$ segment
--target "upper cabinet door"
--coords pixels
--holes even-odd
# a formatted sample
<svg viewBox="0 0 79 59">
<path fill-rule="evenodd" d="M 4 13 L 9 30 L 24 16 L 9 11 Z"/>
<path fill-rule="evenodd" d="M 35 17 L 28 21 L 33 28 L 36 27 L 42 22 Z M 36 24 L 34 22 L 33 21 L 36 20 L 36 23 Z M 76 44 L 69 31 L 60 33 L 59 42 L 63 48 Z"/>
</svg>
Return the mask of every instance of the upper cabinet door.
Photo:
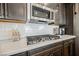
<svg viewBox="0 0 79 59">
<path fill-rule="evenodd" d="M 58 7 L 58 12 L 54 15 L 56 16 L 55 23 L 56 24 L 61 25 L 65 25 L 66 24 L 65 11 L 65 5 L 60 3 Z"/>
<path fill-rule="evenodd" d="M 0 3 L 0 18 L 4 18 L 4 4 Z"/>
<path fill-rule="evenodd" d="M 13 19 L 26 21 L 26 16 L 27 18 L 26 13 L 27 10 L 26 9 L 26 4 L 24 3 L 9 3 L 5 4 L 5 17 L 8 19 Z"/>
</svg>

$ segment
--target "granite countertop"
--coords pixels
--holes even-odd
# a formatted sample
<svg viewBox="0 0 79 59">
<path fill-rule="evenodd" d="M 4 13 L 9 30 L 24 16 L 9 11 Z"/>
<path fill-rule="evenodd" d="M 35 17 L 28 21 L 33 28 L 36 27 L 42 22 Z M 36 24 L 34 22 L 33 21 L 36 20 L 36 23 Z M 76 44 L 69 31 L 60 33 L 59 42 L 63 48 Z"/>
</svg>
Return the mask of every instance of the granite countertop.
<svg viewBox="0 0 79 59">
<path fill-rule="evenodd" d="M 18 49 L 10 52 L 0 53 L 0 56 L 6 56 L 15 54 L 19 53 L 30 50 L 44 46 L 55 43 L 59 42 L 70 39 L 76 38 L 76 36 L 68 35 L 62 35 L 60 39 L 55 40 L 51 40 L 43 42 L 37 43 L 38 44 L 28 45 L 29 46 L 25 45 L 27 46 L 21 49 Z M 2 42 L 1 41 L 1 43 L 2 43 Z"/>
</svg>

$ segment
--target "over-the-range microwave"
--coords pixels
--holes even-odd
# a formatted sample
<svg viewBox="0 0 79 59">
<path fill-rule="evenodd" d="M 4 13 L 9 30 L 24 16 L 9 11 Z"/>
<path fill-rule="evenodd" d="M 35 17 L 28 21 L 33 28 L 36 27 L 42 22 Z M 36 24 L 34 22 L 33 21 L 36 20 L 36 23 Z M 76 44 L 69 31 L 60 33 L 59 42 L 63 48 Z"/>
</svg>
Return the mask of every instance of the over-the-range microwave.
<svg viewBox="0 0 79 59">
<path fill-rule="evenodd" d="M 28 3 L 27 6 L 27 16 L 28 22 L 39 22 L 37 21 L 41 22 L 45 22 L 50 23 L 55 21 L 55 11 L 50 9 L 50 8 L 43 6 L 40 5 L 35 3 Z"/>
</svg>

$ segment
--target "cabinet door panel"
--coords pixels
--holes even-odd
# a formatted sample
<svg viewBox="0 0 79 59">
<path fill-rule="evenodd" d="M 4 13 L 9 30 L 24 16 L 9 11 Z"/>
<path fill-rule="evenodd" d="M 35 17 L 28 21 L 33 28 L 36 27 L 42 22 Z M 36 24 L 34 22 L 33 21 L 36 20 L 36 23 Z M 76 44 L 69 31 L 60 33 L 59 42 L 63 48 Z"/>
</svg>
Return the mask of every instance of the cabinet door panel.
<svg viewBox="0 0 79 59">
<path fill-rule="evenodd" d="M 9 3 L 5 4 L 7 8 L 6 9 L 6 13 L 5 11 L 6 15 L 6 18 L 9 19 L 13 19 L 22 20 L 26 20 L 26 4 L 24 3 Z"/>
<path fill-rule="evenodd" d="M 75 54 L 75 42 L 74 41 L 76 40 L 72 40 L 69 42 L 70 48 L 70 56 L 74 56 Z"/>
<path fill-rule="evenodd" d="M 57 11 L 55 15 L 56 17 L 55 24 L 62 24 L 62 25 L 66 24 L 66 20 L 65 17 L 66 19 L 65 12 L 65 5 L 60 3 L 59 5 L 58 3 L 59 8 L 58 6 L 58 13 Z"/>
<path fill-rule="evenodd" d="M 69 56 L 69 46 L 65 46 L 64 49 L 64 56 Z"/>
<path fill-rule="evenodd" d="M 2 3 L 0 3 L 0 18 L 4 18 L 4 4 Z"/>
<path fill-rule="evenodd" d="M 70 56 L 75 55 L 75 46 L 74 48 L 75 44 L 74 46 L 74 40 L 72 38 L 71 40 L 65 41 L 64 44 L 64 56 Z"/>
<path fill-rule="evenodd" d="M 33 55 L 38 56 L 50 56 L 50 54 L 52 50 L 52 48 L 48 48 L 50 49 L 47 49 L 43 51 L 39 52 Z"/>
<path fill-rule="evenodd" d="M 53 56 L 62 56 L 62 49 L 60 49 L 56 50 L 54 53 L 53 51 Z"/>
<path fill-rule="evenodd" d="M 62 45 L 54 48 L 53 48 L 50 54 L 50 56 L 62 56 L 63 52 L 63 46 Z"/>
</svg>

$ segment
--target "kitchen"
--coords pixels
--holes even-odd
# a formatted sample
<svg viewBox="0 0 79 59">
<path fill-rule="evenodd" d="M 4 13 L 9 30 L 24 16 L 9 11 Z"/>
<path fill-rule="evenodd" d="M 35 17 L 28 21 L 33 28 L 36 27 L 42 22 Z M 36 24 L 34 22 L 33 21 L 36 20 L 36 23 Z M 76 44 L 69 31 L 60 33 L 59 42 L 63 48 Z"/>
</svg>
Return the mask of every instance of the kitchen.
<svg viewBox="0 0 79 59">
<path fill-rule="evenodd" d="M 79 55 L 79 51 L 78 50 L 79 48 L 78 43 L 79 45 L 78 37 L 79 37 L 78 33 L 79 31 L 78 26 L 79 4 L 77 3 L 0 3 L 0 56 L 77 56 Z"/>
</svg>

